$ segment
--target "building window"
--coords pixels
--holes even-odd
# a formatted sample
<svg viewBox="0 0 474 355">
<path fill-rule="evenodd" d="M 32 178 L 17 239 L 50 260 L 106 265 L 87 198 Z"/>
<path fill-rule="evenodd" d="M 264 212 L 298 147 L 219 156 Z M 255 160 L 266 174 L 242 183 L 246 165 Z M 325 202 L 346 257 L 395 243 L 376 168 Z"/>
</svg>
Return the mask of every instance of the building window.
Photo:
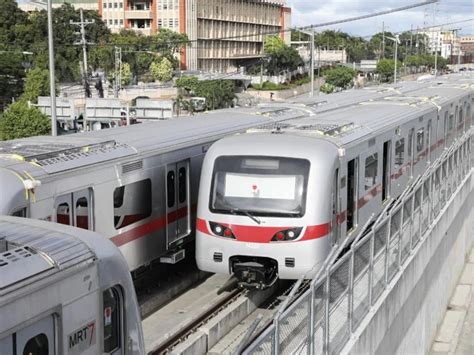
<svg viewBox="0 0 474 355">
<path fill-rule="evenodd" d="M 120 26 L 123 26 L 123 19 L 120 19 Z"/>
<path fill-rule="evenodd" d="M 158 27 L 158 28 L 162 27 L 162 19 L 158 19 L 157 23 Z"/>
<path fill-rule="evenodd" d="M 108 3 L 108 8 L 112 8 L 112 3 Z"/>
<path fill-rule="evenodd" d="M 115 19 L 114 21 L 114 25 L 117 26 L 118 24 L 118 19 Z"/>
<path fill-rule="evenodd" d="M 104 1 L 103 6 L 104 9 L 107 8 L 107 3 L 105 2 Z"/>
<path fill-rule="evenodd" d="M 365 188 L 366 190 L 370 188 L 375 185 L 377 177 L 378 154 L 379 153 L 374 153 L 373 155 L 367 157 L 365 163 Z"/>
<path fill-rule="evenodd" d="M 114 2 L 114 8 L 118 8 L 118 3 L 116 2 Z"/>
<path fill-rule="evenodd" d="M 123 3 L 121 2 L 120 1 L 119 6 L 120 9 L 123 8 Z"/>
<path fill-rule="evenodd" d="M 147 218 L 152 214 L 152 199 L 151 180 L 147 179 L 116 188 L 113 195 L 114 215 L 114 224 L 116 229 L 122 228 Z"/>
</svg>

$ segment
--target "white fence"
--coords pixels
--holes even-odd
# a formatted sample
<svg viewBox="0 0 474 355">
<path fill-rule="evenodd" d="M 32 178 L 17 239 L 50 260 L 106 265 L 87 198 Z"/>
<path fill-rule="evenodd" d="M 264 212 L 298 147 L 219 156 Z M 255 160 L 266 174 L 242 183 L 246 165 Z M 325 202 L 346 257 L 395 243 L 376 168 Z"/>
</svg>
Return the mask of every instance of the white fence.
<svg viewBox="0 0 474 355">
<path fill-rule="evenodd" d="M 278 312 L 271 326 L 245 350 L 244 354 L 282 354 L 297 353 L 320 354 L 338 354 L 359 326 L 395 276 L 403 271 L 404 264 L 420 242 L 428 237 L 427 231 L 453 193 L 467 175 L 471 173 L 472 162 L 471 145 L 472 128 L 437 160 L 424 175 L 406 190 L 402 196 L 384 211 L 380 215 L 368 229 L 364 228 L 347 253 L 334 263 L 330 263 L 311 283 L 311 287 L 283 312 Z"/>
</svg>

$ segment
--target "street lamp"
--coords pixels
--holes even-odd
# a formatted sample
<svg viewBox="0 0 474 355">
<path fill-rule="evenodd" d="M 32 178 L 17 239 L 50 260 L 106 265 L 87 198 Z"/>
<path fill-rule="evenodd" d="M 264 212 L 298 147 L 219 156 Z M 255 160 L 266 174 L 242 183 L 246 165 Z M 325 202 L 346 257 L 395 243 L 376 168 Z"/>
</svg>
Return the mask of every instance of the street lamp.
<svg viewBox="0 0 474 355">
<path fill-rule="evenodd" d="M 396 37 L 385 37 L 390 40 L 391 40 L 395 43 L 394 62 L 394 84 L 396 84 L 397 78 L 397 67 L 398 57 L 397 53 L 398 49 L 398 44 L 400 44 L 399 35 L 394 36 Z"/>
<path fill-rule="evenodd" d="M 39 1 L 36 0 L 31 3 L 42 9 L 47 9 L 48 25 L 48 46 L 49 62 L 50 84 L 50 90 L 51 120 L 51 136 L 57 136 L 57 129 L 56 106 L 55 79 L 55 63 L 54 58 L 53 37 L 52 14 L 52 0 L 47 0 L 47 2 Z"/>
<path fill-rule="evenodd" d="M 311 54 L 310 56 L 311 60 L 310 64 L 310 68 L 311 74 L 310 72 L 311 87 L 310 96 L 313 97 L 314 95 L 314 31 L 311 27 L 310 31 L 300 30 L 300 32 L 310 35 L 311 39 L 310 48 Z"/>
</svg>

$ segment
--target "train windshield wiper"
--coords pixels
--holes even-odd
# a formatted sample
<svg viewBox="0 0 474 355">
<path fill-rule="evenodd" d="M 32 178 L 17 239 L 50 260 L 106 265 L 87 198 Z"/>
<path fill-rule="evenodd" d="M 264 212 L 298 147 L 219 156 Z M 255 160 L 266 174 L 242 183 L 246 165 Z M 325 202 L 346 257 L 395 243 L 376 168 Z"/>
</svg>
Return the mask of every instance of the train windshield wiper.
<svg viewBox="0 0 474 355">
<path fill-rule="evenodd" d="M 247 216 L 258 224 L 261 224 L 261 220 L 257 217 L 253 215 L 248 211 L 240 209 L 241 208 L 231 207 L 230 212 L 234 214 L 236 212 L 245 214 Z"/>
</svg>

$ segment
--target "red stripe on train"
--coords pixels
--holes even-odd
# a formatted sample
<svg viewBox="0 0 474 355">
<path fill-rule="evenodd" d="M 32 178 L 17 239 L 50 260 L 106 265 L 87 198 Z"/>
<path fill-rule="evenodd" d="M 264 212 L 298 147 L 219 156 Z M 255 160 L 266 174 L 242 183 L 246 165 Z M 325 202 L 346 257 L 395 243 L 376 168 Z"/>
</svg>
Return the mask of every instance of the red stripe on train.
<svg viewBox="0 0 474 355">
<path fill-rule="evenodd" d="M 277 232 L 293 228 L 295 226 L 281 226 L 277 227 L 257 226 L 239 225 L 216 222 L 226 227 L 231 229 L 237 241 L 259 243 L 269 243 L 273 237 Z M 326 236 L 331 231 L 330 223 L 311 226 L 307 226 L 302 237 L 295 241 L 312 240 Z M 207 223 L 205 220 L 198 218 L 197 220 L 196 227 L 198 231 L 209 235 L 213 235 L 209 230 Z"/>
</svg>

